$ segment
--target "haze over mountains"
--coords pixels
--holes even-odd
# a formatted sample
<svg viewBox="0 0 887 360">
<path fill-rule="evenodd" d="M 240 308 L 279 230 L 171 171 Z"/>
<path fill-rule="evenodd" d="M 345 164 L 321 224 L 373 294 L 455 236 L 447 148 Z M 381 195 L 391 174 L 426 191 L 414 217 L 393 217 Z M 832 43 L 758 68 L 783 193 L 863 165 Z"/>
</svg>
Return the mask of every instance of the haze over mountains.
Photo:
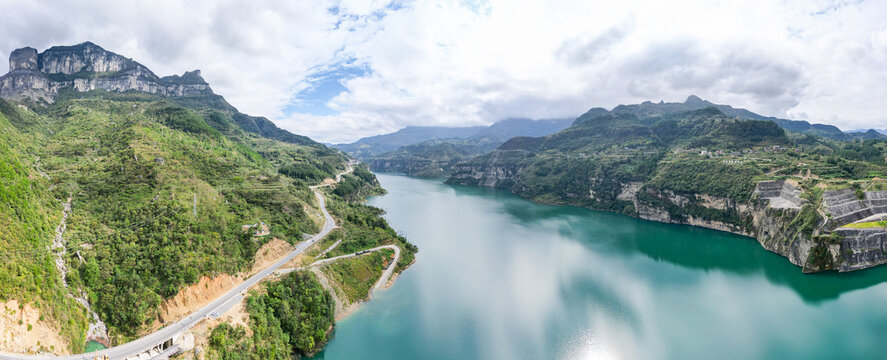
<svg viewBox="0 0 887 360">
<path fill-rule="evenodd" d="M 417 144 L 431 140 L 454 139 L 467 139 L 484 140 L 501 143 L 514 136 L 543 136 L 560 130 L 567 127 L 573 121 L 569 119 L 548 119 L 534 120 L 522 118 L 511 118 L 498 121 L 488 126 L 450 127 L 428 126 L 409 126 L 392 133 L 362 138 L 352 143 L 332 145 L 336 148 L 360 158 L 368 158 L 399 149 L 401 146 Z"/>
<path fill-rule="evenodd" d="M 352 143 L 333 146 L 365 161 L 376 171 L 387 172 L 398 172 L 427 177 L 436 177 L 448 175 L 452 166 L 461 161 L 491 151 L 510 138 L 517 136 L 543 136 L 562 130 L 570 125 L 572 119 L 548 119 L 534 120 L 522 118 L 512 118 L 499 121 L 489 126 L 457 127 L 408 127 L 393 133 L 364 138 Z"/>
<path fill-rule="evenodd" d="M 551 120 L 505 119 L 487 127 L 408 127 L 393 133 L 363 138 L 353 143 L 332 145 L 336 148 L 366 161 L 374 170 L 384 172 L 396 172 L 425 177 L 437 177 L 451 175 L 454 164 L 491 151 L 513 137 L 539 137 L 555 133 L 575 123 L 568 119 Z M 714 108 L 726 115 L 740 119 L 770 121 L 792 133 L 824 137 L 834 140 L 871 139 L 887 139 L 887 135 L 882 134 L 875 130 L 845 132 L 832 125 L 810 123 L 806 121 L 782 119 L 760 115 L 748 110 L 711 102 L 692 95 L 683 102 L 644 102 L 639 104 L 619 105 L 610 110 L 602 108 L 591 108 L 587 114 L 632 114 L 639 117 L 646 118 L 710 108 Z"/>
</svg>

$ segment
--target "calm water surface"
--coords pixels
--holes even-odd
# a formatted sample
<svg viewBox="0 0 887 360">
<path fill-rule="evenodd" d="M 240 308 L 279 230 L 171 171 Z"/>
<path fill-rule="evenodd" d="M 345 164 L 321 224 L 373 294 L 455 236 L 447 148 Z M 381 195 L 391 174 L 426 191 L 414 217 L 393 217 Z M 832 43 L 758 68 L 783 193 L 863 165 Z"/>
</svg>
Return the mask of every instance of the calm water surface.
<svg viewBox="0 0 887 360">
<path fill-rule="evenodd" d="M 848 274 L 805 275 L 782 257 L 767 252 L 751 239 L 710 230 L 642 221 L 619 215 L 574 208 L 539 205 L 499 191 L 451 186 L 435 181 L 383 174 L 378 177 L 390 194 L 370 199 L 369 203 L 387 211 L 386 218 L 395 229 L 421 248 L 416 264 L 399 277 L 393 288 L 380 292 L 356 314 L 338 324 L 335 337 L 317 359 L 665 359 L 748 358 L 792 359 L 887 358 L 887 266 Z"/>
</svg>

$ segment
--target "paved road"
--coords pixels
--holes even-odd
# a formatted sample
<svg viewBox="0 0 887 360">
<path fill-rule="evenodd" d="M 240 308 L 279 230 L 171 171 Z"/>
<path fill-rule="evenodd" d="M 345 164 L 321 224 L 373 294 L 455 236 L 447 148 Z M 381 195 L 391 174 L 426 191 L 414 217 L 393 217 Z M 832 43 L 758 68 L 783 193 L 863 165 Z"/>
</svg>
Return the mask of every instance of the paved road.
<svg viewBox="0 0 887 360">
<path fill-rule="evenodd" d="M 342 259 L 349 258 L 357 256 L 362 256 L 355 253 L 349 253 L 351 254 L 342 255 L 326 259 L 316 261 L 309 265 L 309 267 L 313 267 L 336 261 Z M 399 258 L 400 249 L 394 245 L 385 245 L 360 251 L 372 252 L 388 248 L 394 250 L 396 254 L 396 258 Z"/>
<path fill-rule="evenodd" d="M 393 272 L 400 257 L 400 248 L 394 245 L 385 245 L 365 250 L 365 251 L 372 252 L 384 249 L 392 249 L 395 253 L 395 258 L 383 273 L 377 281 L 372 290 L 372 292 L 382 287 L 386 283 L 393 273 Z M 352 257 L 359 256 L 352 252 L 351 254 L 343 255 L 327 259 L 316 261 L 308 266 L 308 268 L 312 268 L 339 260 Z M 285 268 L 277 271 L 276 274 L 280 275 L 301 269 L 303 268 Z"/>
<path fill-rule="evenodd" d="M 256 274 L 214 301 L 187 317 L 139 339 L 107 349 L 91 353 L 61 356 L 43 355 L 27 355 L 0 353 L 0 360 L 28 360 L 51 359 L 78 360 L 92 360 L 95 356 L 106 355 L 112 360 L 122 360 L 148 350 L 179 333 L 188 329 L 213 312 L 223 313 L 232 306 L 240 302 L 247 290 L 301 253 L 306 249 L 324 237 L 335 228 L 335 221 L 325 207 L 325 199 L 317 189 L 331 184 L 323 184 L 310 187 L 314 192 L 324 216 L 324 224 L 320 232 L 309 239 L 299 244 L 293 251 L 277 262 Z M 337 175 L 337 182 L 341 180 L 341 175 L 352 172 L 353 168 L 350 165 L 346 171 Z"/>
</svg>

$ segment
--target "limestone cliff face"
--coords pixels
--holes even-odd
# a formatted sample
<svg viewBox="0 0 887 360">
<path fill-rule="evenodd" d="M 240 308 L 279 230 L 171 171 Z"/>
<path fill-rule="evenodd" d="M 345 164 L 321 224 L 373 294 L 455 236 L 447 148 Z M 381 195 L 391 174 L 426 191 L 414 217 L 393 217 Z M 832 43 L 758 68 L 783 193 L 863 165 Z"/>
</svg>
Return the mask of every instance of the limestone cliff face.
<svg viewBox="0 0 887 360">
<path fill-rule="evenodd" d="M 840 271 L 846 271 L 862 269 L 882 264 L 887 263 L 887 231 L 883 228 L 840 228 L 835 231 L 841 235 L 840 247 L 838 247 L 840 256 L 844 260 L 840 265 Z"/>
<path fill-rule="evenodd" d="M 55 46 L 38 55 L 39 70 L 47 74 L 62 74 L 71 75 L 83 72 L 105 73 L 110 72 L 117 72 L 136 67 L 143 67 L 139 64 L 118 54 L 107 51 L 92 43 L 88 42 L 73 46 Z"/>
<path fill-rule="evenodd" d="M 367 159 L 366 161 L 372 171 L 392 173 L 402 173 L 414 176 L 434 178 L 444 177 L 448 175 L 453 165 L 455 165 L 455 161 L 439 161 L 427 159 L 407 159 L 397 158 L 393 159 L 379 158 Z"/>
<path fill-rule="evenodd" d="M 571 194 L 555 202 L 612 210 L 608 205 L 614 202 L 630 202 L 634 208 L 633 215 L 646 220 L 691 225 L 729 232 L 754 238 L 766 249 L 783 256 L 806 272 L 815 272 L 827 270 L 852 271 L 887 263 L 887 228 L 858 229 L 839 227 L 854 221 L 868 221 L 887 217 L 887 191 L 865 192 L 864 199 L 858 199 L 852 190 L 826 191 L 820 203 L 813 204 L 800 197 L 801 189 L 791 181 L 766 181 L 758 183 L 752 197 L 745 201 L 699 193 L 678 193 L 665 189 L 650 188 L 642 182 L 618 183 L 617 192 L 610 198 L 596 190 L 594 184 L 603 183 L 606 179 L 588 179 L 589 190 L 584 203 Z M 527 155 L 507 154 L 503 150 L 494 152 L 457 165 L 456 172 L 447 182 L 458 184 L 504 188 L 519 195 L 525 195 L 518 158 Z"/>
<path fill-rule="evenodd" d="M 455 168 L 454 175 L 446 182 L 456 184 L 492 187 L 507 189 L 511 188 L 517 181 L 522 168 L 519 159 L 523 159 L 530 154 L 526 151 L 522 150 L 498 150 L 485 155 L 475 158 L 470 161 L 458 164 Z"/>
<path fill-rule="evenodd" d="M 26 47 L 19 49 L 13 51 L 10 56 L 10 72 L 34 70 L 38 70 L 37 62 L 38 56 L 37 49 Z"/>
<path fill-rule="evenodd" d="M 199 71 L 187 72 L 181 76 L 158 77 L 146 67 L 132 60 L 105 50 L 89 41 L 82 44 L 71 46 L 56 46 L 38 54 L 36 49 L 28 47 L 15 50 L 10 56 L 10 72 L 0 78 L 0 97 L 17 101 L 26 100 L 51 103 L 62 89 L 69 88 L 79 91 L 101 90 L 118 92 L 137 91 L 167 96 L 182 96 L 206 94 L 212 94 L 212 90 L 200 75 Z"/>
</svg>

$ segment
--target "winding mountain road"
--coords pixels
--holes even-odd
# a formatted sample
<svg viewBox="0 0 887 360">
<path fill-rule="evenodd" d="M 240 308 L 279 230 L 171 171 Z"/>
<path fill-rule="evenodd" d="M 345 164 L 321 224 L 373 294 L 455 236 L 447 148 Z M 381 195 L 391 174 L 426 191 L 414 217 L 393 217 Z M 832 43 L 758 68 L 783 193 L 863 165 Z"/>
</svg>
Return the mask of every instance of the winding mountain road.
<svg viewBox="0 0 887 360">
<path fill-rule="evenodd" d="M 335 221 L 326 208 L 325 199 L 318 188 L 328 186 L 341 181 L 343 175 L 354 171 L 350 161 L 345 172 L 337 174 L 335 181 L 309 187 L 315 194 L 324 217 L 324 224 L 320 232 L 309 239 L 297 245 L 294 250 L 270 266 L 252 276 L 236 287 L 202 308 L 175 323 L 162 328 L 153 333 L 144 336 L 136 340 L 107 349 L 85 354 L 80 354 L 60 356 L 50 355 L 31 355 L 0 353 L 0 360 L 40 360 L 44 359 L 67 360 L 92 360 L 105 354 L 109 360 L 125 360 L 146 352 L 182 333 L 213 313 L 221 314 L 236 304 L 242 301 L 248 289 L 258 283 L 311 246 L 322 239 L 336 227 Z M 149 360 L 155 356 L 148 356 Z"/>
<path fill-rule="evenodd" d="M 393 273 L 400 258 L 401 249 L 394 245 L 384 245 L 364 250 L 366 253 L 378 251 L 384 249 L 391 249 L 395 252 L 395 256 L 389 266 L 385 269 L 380 277 L 377 281 L 372 290 L 376 290 L 382 287 L 386 283 Z M 347 258 L 364 255 L 362 254 L 353 253 L 316 261 L 306 267 L 307 268 L 312 268 Z M 285 268 L 277 271 L 276 274 L 281 275 L 294 271 L 304 269 L 302 268 Z"/>
</svg>

